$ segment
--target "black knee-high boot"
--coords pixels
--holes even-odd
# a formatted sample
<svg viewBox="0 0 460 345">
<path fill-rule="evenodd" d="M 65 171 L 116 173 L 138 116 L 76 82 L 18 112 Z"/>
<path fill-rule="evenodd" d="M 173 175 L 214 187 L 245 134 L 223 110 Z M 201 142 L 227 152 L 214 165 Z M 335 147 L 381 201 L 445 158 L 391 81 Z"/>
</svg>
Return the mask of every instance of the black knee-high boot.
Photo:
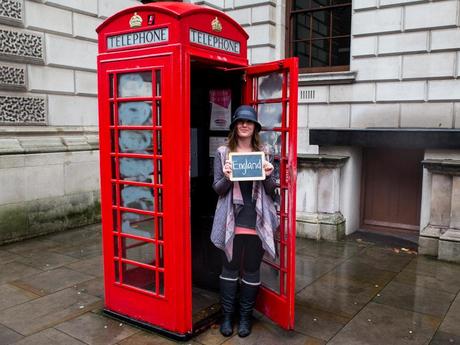
<svg viewBox="0 0 460 345">
<path fill-rule="evenodd" d="M 252 321 L 252 312 L 255 305 L 257 295 L 259 287 L 259 285 L 248 285 L 243 280 L 241 284 L 240 297 L 240 320 L 238 329 L 238 333 L 240 337 L 245 337 L 251 334 Z"/>
<path fill-rule="evenodd" d="M 220 326 L 220 331 L 223 336 L 227 337 L 233 335 L 233 327 L 232 320 L 235 309 L 236 296 L 237 290 L 238 280 L 228 280 L 220 278 L 220 288 L 221 306 L 223 318 L 222 322 Z"/>
</svg>

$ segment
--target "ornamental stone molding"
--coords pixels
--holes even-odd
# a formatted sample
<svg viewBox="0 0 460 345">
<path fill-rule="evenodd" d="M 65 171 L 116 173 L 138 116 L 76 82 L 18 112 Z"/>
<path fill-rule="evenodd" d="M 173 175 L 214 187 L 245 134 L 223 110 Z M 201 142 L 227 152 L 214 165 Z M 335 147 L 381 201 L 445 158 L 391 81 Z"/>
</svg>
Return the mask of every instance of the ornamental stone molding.
<svg viewBox="0 0 460 345">
<path fill-rule="evenodd" d="M 22 0 L 1 0 L 0 5 L 0 23 L 4 23 L 6 24 L 19 26 L 23 26 L 24 12 L 24 6 Z"/>
<path fill-rule="evenodd" d="M 0 95 L 0 124 L 35 124 L 46 125 L 47 121 L 46 116 L 46 101 L 45 97 L 39 96 L 20 96 Z"/>
<path fill-rule="evenodd" d="M 44 39 L 43 34 L 27 31 L 14 30 L 9 28 L 0 27 L 0 56 L 4 59 L 15 61 L 23 61 L 44 64 Z"/>
<path fill-rule="evenodd" d="M 62 127 L 29 125 L 25 126 L 2 126 L 0 122 L 0 161 L 2 155 L 11 155 L 39 153 L 62 152 L 89 151 L 99 150 L 99 143 L 98 128 L 94 126 L 81 127 L 67 126 Z"/>
<path fill-rule="evenodd" d="M 13 90 L 26 90 L 26 75 L 25 66 L 21 65 L 14 65 L 0 64 L 0 89 Z"/>
</svg>

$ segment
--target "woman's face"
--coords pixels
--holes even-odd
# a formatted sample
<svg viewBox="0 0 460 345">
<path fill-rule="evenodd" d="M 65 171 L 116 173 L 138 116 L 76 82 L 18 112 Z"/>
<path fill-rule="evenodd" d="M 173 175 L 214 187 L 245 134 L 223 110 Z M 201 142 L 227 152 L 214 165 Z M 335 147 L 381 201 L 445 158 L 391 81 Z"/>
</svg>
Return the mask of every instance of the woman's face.
<svg viewBox="0 0 460 345">
<path fill-rule="evenodd" d="M 251 138 L 253 134 L 255 129 L 255 125 L 253 122 L 244 120 L 240 120 L 236 122 L 237 136 L 240 138 L 247 138 L 247 137 Z"/>
</svg>

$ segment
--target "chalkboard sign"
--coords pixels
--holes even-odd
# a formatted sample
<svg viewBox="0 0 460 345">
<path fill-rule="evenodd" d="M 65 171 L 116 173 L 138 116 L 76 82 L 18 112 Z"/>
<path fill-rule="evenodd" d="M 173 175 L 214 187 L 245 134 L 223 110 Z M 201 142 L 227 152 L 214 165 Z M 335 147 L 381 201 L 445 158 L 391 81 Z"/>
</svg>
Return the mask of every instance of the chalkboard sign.
<svg viewBox="0 0 460 345">
<path fill-rule="evenodd" d="M 233 152 L 229 154 L 229 159 L 232 165 L 232 172 L 230 180 L 233 181 L 261 180 L 265 180 L 265 170 L 263 169 L 264 159 L 264 152 L 259 152 L 237 153 Z"/>
</svg>

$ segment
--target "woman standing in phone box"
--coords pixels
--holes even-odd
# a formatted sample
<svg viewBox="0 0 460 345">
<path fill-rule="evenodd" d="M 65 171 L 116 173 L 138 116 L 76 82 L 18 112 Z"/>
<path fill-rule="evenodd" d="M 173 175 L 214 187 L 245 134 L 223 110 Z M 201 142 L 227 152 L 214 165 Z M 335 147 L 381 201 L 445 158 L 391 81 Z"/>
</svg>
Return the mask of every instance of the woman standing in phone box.
<svg viewBox="0 0 460 345">
<path fill-rule="evenodd" d="M 212 243 L 222 250 L 223 269 L 220 278 L 220 293 L 223 318 L 220 328 L 221 335 L 228 336 L 233 334 L 232 318 L 235 310 L 238 281 L 241 272 L 241 280 L 239 304 L 240 317 L 238 331 L 239 337 L 247 337 L 251 332 L 251 321 L 252 313 L 260 283 L 260 267 L 265 251 L 275 259 L 276 255 L 274 234 L 279 224 L 274 203 L 276 183 L 273 173 L 274 166 L 266 159 L 263 167 L 265 171 L 266 179 L 262 181 L 246 181 L 234 182 L 230 181 L 232 169 L 228 156 L 230 152 L 252 152 L 263 151 L 270 157 L 267 147 L 260 144 L 259 132 L 262 125 L 257 121 L 257 113 L 251 106 L 243 105 L 237 108 L 232 118 L 227 144 L 218 148 L 214 162 L 214 177 L 213 188 L 219 196 L 216 208 L 211 236 Z"/>
</svg>

